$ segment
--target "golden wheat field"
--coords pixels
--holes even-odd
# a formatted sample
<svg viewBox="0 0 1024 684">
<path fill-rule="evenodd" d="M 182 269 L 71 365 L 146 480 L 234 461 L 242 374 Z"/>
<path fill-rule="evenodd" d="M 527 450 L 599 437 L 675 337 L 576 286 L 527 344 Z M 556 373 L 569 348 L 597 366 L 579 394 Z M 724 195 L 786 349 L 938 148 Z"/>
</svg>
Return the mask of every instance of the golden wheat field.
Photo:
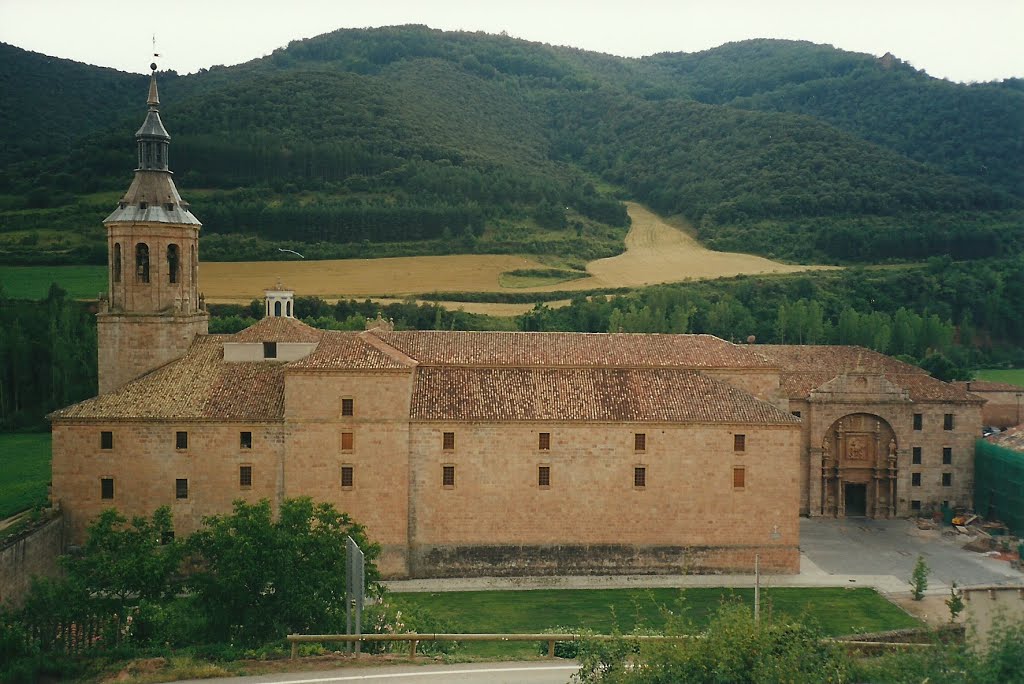
<svg viewBox="0 0 1024 684">
<path fill-rule="evenodd" d="M 207 300 L 214 302 L 248 302 L 279 282 L 300 295 L 315 295 L 331 300 L 341 298 L 399 299 L 431 292 L 531 292 L 588 290 L 599 288 L 636 287 L 694 279 L 708 279 L 746 274 L 786 273 L 827 267 L 790 265 L 747 254 L 716 252 L 704 248 L 686 232 L 684 224 L 672 225 L 639 204 L 627 203 L 632 225 L 625 241 L 626 251 L 620 255 L 591 262 L 587 266 L 588 277 L 539 287 L 507 289 L 500 286 L 500 274 L 515 269 L 547 268 L 530 257 L 502 255 L 464 255 L 311 261 L 289 258 L 271 262 L 214 262 L 201 264 L 201 283 Z M 489 304 L 443 302 L 445 306 L 494 315 L 515 315 L 533 307 L 528 304 Z"/>
</svg>

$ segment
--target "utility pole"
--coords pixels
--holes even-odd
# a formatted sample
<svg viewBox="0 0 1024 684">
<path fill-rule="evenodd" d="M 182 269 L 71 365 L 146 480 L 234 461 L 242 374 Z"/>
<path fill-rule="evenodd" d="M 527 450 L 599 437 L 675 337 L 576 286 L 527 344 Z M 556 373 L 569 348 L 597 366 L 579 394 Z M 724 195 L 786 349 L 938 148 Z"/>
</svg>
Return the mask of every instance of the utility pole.
<svg viewBox="0 0 1024 684">
<path fill-rule="evenodd" d="M 760 611 L 760 588 L 759 565 L 759 554 L 755 554 L 755 575 L 754 598 L 754 617 L 755 625 L 759 625 Z"/>
</svg>

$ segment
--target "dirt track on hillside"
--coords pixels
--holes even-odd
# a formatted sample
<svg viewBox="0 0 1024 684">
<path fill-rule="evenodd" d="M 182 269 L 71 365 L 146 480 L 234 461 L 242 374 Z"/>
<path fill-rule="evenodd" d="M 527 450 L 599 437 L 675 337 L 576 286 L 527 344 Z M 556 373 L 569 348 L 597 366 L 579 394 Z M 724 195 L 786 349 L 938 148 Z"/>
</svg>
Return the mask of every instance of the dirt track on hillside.
<svg viewBox="0 0 1024 684">
<path fill-rule="evenodd" d="M 502 288 L 498 275 L 509 270 L 547 267 L 528 257 L 501 255 L 460 255 L 315 261 L 287 260 L 268 262 L 211 262 L 201 264 L 200 282 L 208 302 L 245 302 L 261 297 L 264 290 L 280 282 L 300 295 L 316 295 L 327 299 L 348 298 L 402 298 L 432 292 L 537 292 L 589 290 L 599 288 L 636 287 L 695 279 L 707 279 L 745 274 L 785 273 L 823 268 L 783 264 L 752 255 L 710 251 L 685 232 L 685 225 L 674 226 L 637 203 L 626 203 L 633 223 L 625 241 L 626 250 L 622 255 L 590 262 L 587 266 L 588 278 L 530 288 Z M 508 315 L 529 309 L 532 305 L 449 303 L 444 305 L 476 312 Z"/>
</svg>

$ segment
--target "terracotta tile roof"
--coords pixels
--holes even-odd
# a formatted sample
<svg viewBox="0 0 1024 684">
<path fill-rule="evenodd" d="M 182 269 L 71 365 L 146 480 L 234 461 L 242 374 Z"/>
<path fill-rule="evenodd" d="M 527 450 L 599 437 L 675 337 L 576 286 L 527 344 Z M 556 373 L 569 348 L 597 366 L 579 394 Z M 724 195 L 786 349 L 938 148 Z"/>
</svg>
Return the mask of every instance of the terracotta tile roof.
<svg viewBox="0 0 1024 684">
<path fill-rule="evenodd" d="M 202 335 L 197 337 L 185 356 L 131 382 L 119 389 L 62 409 L 51 414 L 51 419 L 138 419 L 278 421 L 282 419 L 284 402 L 284 363 L 265 362 L 223 363 L 222 358 L 222 342 L 233 341 L 232 335 Z"/>
<path fill-rule="evenodd" d="M 971 380 L 966 382 L 962 381 L 955 382 L 956 385 L 965 385 L 966 390 L 970 392 L 1024 392 L 1024 386 L 1008 383 L 980 380 Z"/>
<path fill-rule="evenodd" d="M 315 350 L 309 355 L 288 365 L 288 369 L 407 369 L 415 366 L 415 362 L 400 352 L 389 347 L 371 334 L 364 332 L 325 331 L 324 336 Z"/>
<path fill-rule="evenodd" d="M 317 342 L 322 338 L 324 331 L 312 327 L 296 319 L 284 317 L 266 317 L 253 325 L 235 334 L 230 341 L 235 342 L 293 342 L 306 343 Z"/>
<path fill-rule="evenodd" d="M 783 424 L 799 423 L 792 415 L 731 386 L 693 371 L 666 369 L 550 368 L 484 368 L 435 366 L 418 368 L 410 413 L 413 420 L 448 421 L 477 420 L 499 421 L 514 420 L 542 421 L 689 422 Z"/>
<path fill-rule="evenodd" d="M 960 402 L 981 400 L 967 392 L 964 385 L 956 383 L 947 383 L 930 376 L 923 369 L 862 347 L 831 345 L 757 345 L 757 351 L 781 367 L 780 386 L 785 394 L 791 398 L 805 398 L 811 391 L 839 375 L 857 370 L 880 373 L 891 383 L 908 391 L 913 401 L 945 401 Z"/>
<path fill-rule="evenodd" d="M 597 366 L 626 368 L 657 367 L 692 368 L 764 368 L 773 366 L 750 347 L 736 345 L 710 335 L 692 335 L 609 333 L 472 332 L 454 331 L 408 331 L 392 332 L 373 330 L 373 334 L 423 365 L 546 367 L 593 367 Z"/>
</svg>

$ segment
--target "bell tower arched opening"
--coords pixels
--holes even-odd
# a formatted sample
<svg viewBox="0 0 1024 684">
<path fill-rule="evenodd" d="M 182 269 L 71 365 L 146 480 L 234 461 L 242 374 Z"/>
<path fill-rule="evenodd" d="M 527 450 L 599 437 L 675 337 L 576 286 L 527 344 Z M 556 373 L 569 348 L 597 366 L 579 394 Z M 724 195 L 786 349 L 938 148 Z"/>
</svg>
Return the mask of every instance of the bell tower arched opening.
<svg viewBox="0 0 1024 684">
<path fill-rule="evenodd" d="M 823 514 L 842 517 L 892 518 L 896 513 L 897 460 L 898 448 L 895 432 L 888 422 L 876 415 L 865 413 L 852 413 L 834 422 L 826 432 L 822 443 L 821 488 L 821 502 Z"/>
</svg>

